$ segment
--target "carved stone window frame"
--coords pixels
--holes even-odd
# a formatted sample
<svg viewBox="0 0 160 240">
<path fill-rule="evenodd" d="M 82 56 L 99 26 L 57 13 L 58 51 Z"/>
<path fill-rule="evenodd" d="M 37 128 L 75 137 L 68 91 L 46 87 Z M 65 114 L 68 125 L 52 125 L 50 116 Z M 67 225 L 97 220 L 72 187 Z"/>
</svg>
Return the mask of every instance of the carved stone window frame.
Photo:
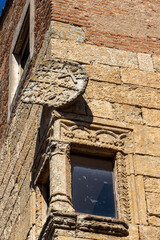
<svg viewBox="0 0 160 240">
<path fill-rule="evenodd" d="M 67 229 L 66 218 L 74 221 L 73 228 L 76 232 L 78 230 L 98 233 L 96 228 L 92 229 L 90 225 L 92 221 L 97 223 L 103 234 L 108 234 L 118 236 L 124 236 L 128 235 L 128 224 L 130 221 L 130 215 L 129 198 L 127 177 L 126 162 L 127 149 L 131 140 L 131 130 L 96 124 L 89 124 L 82 122 L 65 120 L 63 119 L 56 119 L 49 130 L 46 145 L 45 153 L 41 159 L 41 169 L 35 178 L 36 179 L 42 170 L 45 163 L 45 159 L 49 159 L 50 171 L 50 204 L 48 217 L 41 232 L 41 237 L 38 239 L 45 239 L 44 236 L 48 236 L 53 232 L 56 227 L 61 228 L 63 224 L 62 223 L 64 220 L 64 228 Z M 104 156 L 115 156 L 115 169 L 116 179 L 117 199 L 118 219 L 114 219 L 109 217 L 99 217 L 91 215 L 75 213 L 72 205 L 71 184 L 71 166 L 70 153 L 72 150 L 82 152 L 95 153 Z M 61 219 L 59 226 L 55 219 L 58 213 L 58 219 Z M 106 225 L 106 230 L 102 229 L 102 225 Z M 47 224 L 52 225 L 47 228 Z"/>
<path fill-rule="evenodd" d="M 9 67 L 10 65 L 9 72 L 9 88 L 8 107 L 8 121 L 10 120 L 10 116 L 14 107 L 16 99 L 19 93 L 19 91 L 26 77 L 29 64 L 33 56 L 34 50 L 34 35 L 35 15 L 35 5 L 34 0 L 27 0 L 22 12 L 21 16 L 14 33 L 9 57 Z M 28 61 L 27 61 L 22 75 L 20 79 L 19 78 L 19 63 L 14 53 L 15 48 L 18 41 L 28 10 L 29 10 L 29 23 L 30 21 L 29 28 L 29 54 Z"/>
</svg>

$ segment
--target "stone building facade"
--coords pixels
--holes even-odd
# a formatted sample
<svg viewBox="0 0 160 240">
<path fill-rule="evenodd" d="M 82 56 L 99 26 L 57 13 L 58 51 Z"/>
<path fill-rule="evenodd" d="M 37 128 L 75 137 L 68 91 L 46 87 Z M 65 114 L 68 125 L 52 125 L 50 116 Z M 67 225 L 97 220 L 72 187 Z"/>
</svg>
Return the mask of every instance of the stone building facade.
<svg viewBox="0 0 160 240">
<path fill-rule="evenodd" d="M 158 1 L 102 0 L 7 0 L 0 19 L 0 176 L 0 240 L 106 240 L 160 240 L 160 104 L 160 52 L 159 21 L 160 6 Z M 103 189 L 112 189 L 99 192 L 98 199 L 90 199 L 88 191 L 86 197 L 98 212 L 88 212 L 78 204 L 82 195 L 81 188 L 82 184 L 78 185 L 78 180 L 86 180 L 90 173 L 79 175 L 81 170 L 88 171 L 88 169 L 94 170 L 101 178 L 103 172 L 110 173 L 109 182 L 101 180 L 105 186 Z M 101 203 L 101 196 L 105 203 L 106 191 L 111 191 L 112 199 L 108 194 L 107 198 L 111 199 L 108 203 L 106 213 L 104 213 L 105 204 Z M 91 178 L 91 185 L 83 184 L 87 188 L 96 189 L 96 184 Z"/>
</svg>

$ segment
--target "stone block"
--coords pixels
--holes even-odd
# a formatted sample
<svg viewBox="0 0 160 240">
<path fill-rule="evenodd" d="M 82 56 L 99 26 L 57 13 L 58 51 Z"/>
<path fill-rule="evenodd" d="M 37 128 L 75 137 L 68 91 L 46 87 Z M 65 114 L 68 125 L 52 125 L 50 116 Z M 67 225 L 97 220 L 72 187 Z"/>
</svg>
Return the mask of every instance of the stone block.
<svg viewBox="0 0 160 240">
<path fill-rule="evenodd" d="M 143 121 L 142 116 L 142 112 L 141 108 L 136 107 L 129 105 L 125 104 L 121 104 L 115 103 L 113 105 L 113 112 L 114 118 L 115 120 L 127 122 L 132 123 L 141 123 L 142 125 Z"/>
<path fill-rule="evenodd" d="M 146 197 L 147 205 L 148 213 L 152 215 L 156 215 L 160 216 L 160 193 L 154 193 L 156 192 L 150 193 L 152 192 L 148 192 L 146 193 Z"/>
<path fill-rule="evenodd" d="M 154 69 L 158 72 L 160 72 L 160 55 L 152 55 L 153 63 Z"/>
<path fill-rule="evenodd" d="M 138 59 L 139 65 L 140 70 L 149 71 L 153 72 L 154 71 L 153 66 L 153 64 L 152 59 L 150 54 L 140 53 L 136 54 L 138 55 Z"/>
<path fill-rule="evenodd" d="M 30 184 L 31 174 L 29 170 L 28 172 L 25 179 L 24 180 L 24 181 L 20 189 L 19 195 L 20 197 L 20 205 L 21 211 L 22 213 L 29 199 L 31 194 Z"/>
<path fill-rule="evenodd" d="M 20 212 L 19 209 L 19 201 L 17 189 L 17 185 L 16 185 L 14 190 L 13 190 L 11 195 L 6 199 L 6 203 L 4 208 L 3 209 L 1 208 L 0 225 L 0 237 L 2 233 L 3 234 L 7 234 L 7 232 L 11 231 L 12 223 L 13 221 L 13 225 L 16 218 Z"/>
<path fill-rule="evenodd" d="M 158 178 L 153 178 L 145 177 L 144 180 L 145 187 L 145 191 L 155 193 L 160 193 L 160 179 Z"/>
<path fill-rule="evenodd" d="M 2 188 L 5 186 L 2 186 L 2 182 L 5 181 L 6 183 L 6 178 L 7 174 L 5 177 L 5 175 L 8 169 L 9 165 L 11 162 L 10 157 L 11 159 L 9 148 L 10 143 L 10 139 L 8 137 L 4 143 L 1 148 L 0 157 L 0 170 L 1 168 L 0 175 L 0 190 L 1 194 L 0 195 L 2 195 Z"/>
<path fill-rule="evenodd" d="M 160 111 L 156 109 L 142 108 L 142 114 L 145 125 L 146 123 L 149 127 L 150 126 L 160 127 Z"/>
<path fill-rule="evenodd" d="M 25 126 L 27 122 L 28 117 L 35 107 L 32 108 L 30 104 L 26 105 L 27 104 L 20 103 L 20 105 L 19 105 L 15 116 L 14 121 L 12 124 L 10 135 L 11 135 L 11 140 L 10 138 L 11 146 L 11 152 L 14 151 L 17 146 L 17 143 L 21 142 L 19 138 L 20 138 Z M 27 121 L 24 121 L 25 120 Z"/>
<path fill-rule="evenodd" d="M 127 104 L 141 107 L 160 108 L 160 91 L 153 89 L 141 87 L 133 86 L 121 85 L 117 85 L 112 83 L 102 82 L 97 82 L 90 80 L 87 86 L 86 92 L 85 92 L 87 97 L 93 99 L 101 99 L 106 100 L 111 102 Z"/>
<path fill-rule="evenodd" d="M 14 224 L 15 224 L 18 217 L 20 213 L 20 204 L 19 197 L 18 197 L 16 202 L 13 208 L 12 209 L 11 213 L 9 218 L 8 219 L 6 227 L 5 225 L 4 236 L 5 240 L 8 240 L 12 231 L 14 230 Z M 18 228 L 17 230 L 16 228 L 17 232 L 14 233 L 17 235 L 18 235 Z"/>
<path fill-rule="evenodd" d="M 0 193 L 2 197 L 3 197 L 1 201 L 0 202 L 0 207 L 1 211 L 0 212 L 0 217 L 3 213 L 3 211 L 7 203 L 9 197 L 15 186 L 14 176 L 13 175 L 9 178 L 11 179 L 8 179 L 7 178 L 7 182 L 3 182 L 2 186 L 1 184 Z M 8 183 L 8 180 L 10 181 Z"/>
<path fill-rule="evenodd" d="M 21 235 L 20 239 L 22 240 L 25 240 L 26 239 L 28 234 L 30 230 L 31 224 L 31 213 L 30 208 L 31 210 L 30 199 L 27 203 L 25 208 L 23 212 L 21 212 L 20 225 L 20 237 Z"/>
<path fill-rule="evenodd" d="M 139 231 L 138 226 L 132 225 L 130 225 L 129 228 L 129 236 L 122 238 L 122 240 L 139 240 Z"/>
<path fill-rule="evenodd" d="M 160 219 L 159 215 L 157 216 L 148 216 L 148 223 L 153 226 L 157 226 L 160 227 Z"/>
<path fill-rule="evenodd" d="M 143 240 L 159 240 L 160 232 L 160 228 L 149 226 L 140 226 L 140 238 L 138 239 Z"/>
<path fill-rule="evenodd" d="M 93 100 L 89 100 L 87 105 L 88 105 L 89 108 L 88 115 L 93 115 L 93 117 L 99 117 L 104 118 L 113 119 L 114 115 L 113 116 L 113 111 L 112 104 L 107 101 L 102 100 L 98 100 L 92 99 Z"/>
<path fill-rule="evenodd" d="M 137 202 L 137 197 L 136 188 L 135 177 L 136 176 L 132 175 L 127 177 L 128 181 L 129 198 L 130 209 L 131 213 L 131 222 L 134 224 L 139 224 L 139 218 Z"/>
<path fill-rule="evenodd" d="M 133 174 L 134 174 L 134 165 L 133 158 L 133 154 L 129 154 L 125 157 L 126 167 L 127 175 L 129 176 Z"/>
<path fill-rule="evenodd" d="M 7 238 L 10 240 L 18 240 L 18 237 L 19 233 L 18 235 L 19 229 L 19 217 L 17 217 L 16 221 L 13 225 L 12 223 L 12 229 L 10 234 L 8 234 Z"/>
<path fill-rule="evenodd" d="M 136 85 L 149 87 L 158 88 L 160 87 L 159 85 L 160 79 L 160 74 L 158 73 L 144 71 L 140 71 L 135 69 L 122 69 L 121 72 L 122 77 L 122 81 L 123 83 L 132 84 L 136 84 Z"/>
<path fill-rule="evenodd" d="M 80 240 L 77 238 L 75 238 L 63 236 L 56 236 L 58 237 L 54 237 L 53 239 L 58 240 Z"/>
<path fill-rule="evenodd" d="M 61 237 L 59 236 L 66 237 L 67 240 L 67 237 L 71 237 L 71 238 L 75 239 L 76 235 L 76 234 L 75 230 L 67 230 L 67 231 L 64 229 L 55 228 L 54 235 L 54 237 L 59 237 L 57 236 Z"/>
<path fill-rule="evenodd" d="M 145 154 L 156 156 L 160 156 L 160 147 L 159 149 L 160 143 L 160 128 L 151 127 L 141 126 L 137 126 L 139 125 L 135 126 L 134 131 L 135 147 L 135 151 L 136 153 Z"/>
<path fill-rule="evenodd" d="M 87 71 L 89 76 L 89 79 L 101 81 L 107 82 L 120 83 L 121 83 L 120 70 L 118 67 L 111 67 L 107 65 L 99 64 L 94 64 L 92 65 L 84 65 L 84 67 Z"/>
<path fill-rule="evenodd" d="M 145 192 L 144 185 L 143 176 L 139 176 L 141 175 L 137 176 L 136 175 L 135 181 L 136 179 L 136 193 L 138 205 L 138 210 L 139 220 L 140 224 L 147 224 L 147 210 L 146 205 Z"/>
<path fill-rule="evenodd" d="M 92 62 L 117 66 L 132 68 L 138 68 L 138 64 L 137 55 L 138 54 L 127 51 L 120 50 L 92 45 L 88 44 L 78 43 L 74 41 L 67 41 L 63 40 L 51 39 L 50 43 L 48 47 L 47 57 L 51 57 L 50 54 L 55 58 L 60 58 L 62 59 L 76 61 L 82 63 L 90 63 Z"/>
<path fill-rule="evenodd" d="M 134 162 L 135 170 L 135 174 L 138 174 L 146 176 L 156 177 L 160 177 L 160 164 L 159 157 L 148 156 L 136 155 L 135 156 Z"/>
<path fill-rule="evenodd" d="M 56 21 L 52 21 L 50 27 L 50 33 L 52 38 L 68 40 L 74 40 L 80 42 L 84 42 L 85 38 L 85 34 L 82 28 L 80 27 L 69 24 L 64 23 Z"/>
<path fill-rule="evenodd" d="M 108 235 L 104 234 L 100 234 L 99 232 L 99 234 L 91 233 L 92 232 L 77 231 L 76 237 L 77 236 L 76 240 L 83 240 L 81 239 L 86 240 L 94 240 L 92 239 L 97 240 L 117 240 L 117 237 L 115 236 Z M 121 240 L 124 238 L 118 237 L 119 240 Z"/>
<path fill-rule="evenodd" d="M 37 137 L 35 128 L 37 128 L 36 124 L 35 124 L 33 125 L 32 126 L 32 131 L 29 132 L 28 137 L 29 138 L 26 138 L 25 144 L 21 152 L 20 153 L 20 158 L 22 158 L 22 168 L 21 166 L 20 172 L 18 176 L 18 184 L 20 188 L 25 178 L 28 171 L 33 163 L 34 156 L 35 152 L 36 141 Z"/>
</svg>

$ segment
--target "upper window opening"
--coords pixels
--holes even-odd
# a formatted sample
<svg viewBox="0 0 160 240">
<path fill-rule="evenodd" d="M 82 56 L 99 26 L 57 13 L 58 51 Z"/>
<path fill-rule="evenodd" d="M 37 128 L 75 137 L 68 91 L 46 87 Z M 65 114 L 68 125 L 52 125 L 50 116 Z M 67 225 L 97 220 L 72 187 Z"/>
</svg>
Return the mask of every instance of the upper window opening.
<svg viewBox="0 0 160 240">
<path fill-rule="evenodd" d="M 29 11 L 30 13 L 29 8 L 27 12 L 20 32 L 19 35 L 17 42 L 15 46 L 13 53 L 15 56 L 18 66 L 18 79 L 20 80 L 21 78 L 25 67 L 30 54 L 29 41 L 29 29 L 30 21 L 29 23 L 30 16 Z"/>
<path fill-rule="evenodd" d="M 34 53 L 34 37 L 35 15 L 35 0 L 26 0 L 26 3 L 22 11 L 22 13 L 19 21 L 15 29 L 13 36 L 12 44 L 11 46 L 9 58 L 9 87 L 8 108 L 8 120 L 9 122 L 10 118 L 12 112 L 14 108 L 19 95 L 22 89 L 23 85 L 24 82 L 28 73 L 29 66 Z"/>
<path fill-rule="evenodd" d="M 72 172 L 72 200 L 73 206 L 76 212 L 78 212 L 95 215 L 113 217 L 117 217 L 117 213 L 116 209 L 114 189 L 113 172 L 113 159 L 96 158 L 96 157 L 71 154 Z"/>
</svg>

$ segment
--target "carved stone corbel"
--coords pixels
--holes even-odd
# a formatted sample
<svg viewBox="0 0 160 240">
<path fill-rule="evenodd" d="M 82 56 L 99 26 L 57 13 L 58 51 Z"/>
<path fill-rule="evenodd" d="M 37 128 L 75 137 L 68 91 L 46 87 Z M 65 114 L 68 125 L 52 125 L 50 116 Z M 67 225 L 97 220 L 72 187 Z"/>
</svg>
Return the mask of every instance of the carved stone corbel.
<svg viewBox="0 0 160 240">
<path fill-rule="evenodd" d="M 79 64 L 74 62 L 64 61 L 57 59 L 52 59 L 47 60 L 43 60 L 40 64 L 37 65 L 33 71 L 27 86 L 25 88 L 22 95 L 22 101 L 25 103 L 30 103 L 34 104 L 34 103 L 47 106 L 51 106 L 55 109 L 68 105 L 74 102 L 79 96 L 83 94 L 86 88 L 88 81 L 88 76 L 87 72 L 84 67 Z"/>
</svg>

